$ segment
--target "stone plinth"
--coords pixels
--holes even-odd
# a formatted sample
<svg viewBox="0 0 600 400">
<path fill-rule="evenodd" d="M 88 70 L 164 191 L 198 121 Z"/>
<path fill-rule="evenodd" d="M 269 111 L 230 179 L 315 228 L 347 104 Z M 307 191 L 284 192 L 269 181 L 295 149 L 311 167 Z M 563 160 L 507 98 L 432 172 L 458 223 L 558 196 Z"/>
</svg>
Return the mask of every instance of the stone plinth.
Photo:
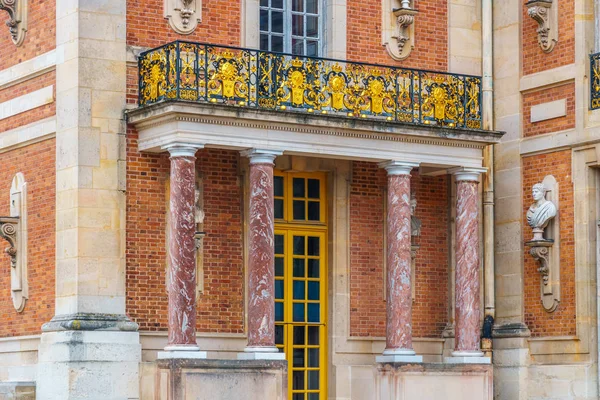
<svg viewBox="0 0 600 400">
<path fill-rule="evenodd" d="M 157 361 L 157 368 L 154 392 L 143 390 L 141 400 L 182 400 L 186 399 L 205 400 L 287 400 L 287 360 L 226 360 L 172 359 Z"/>
<path fill-rule="evenodd" d="M 453 365 L 437 363 L 414 364 L 386 363 L 377 364 L 376 379 L 376 388 L 377 394 L 372 397 L 381 400 L 437 400 L 441 399 L 448 400 L 493 400 L 493 367 L 489 365 L 467 365 L 463 364 Z"/>
</svg>

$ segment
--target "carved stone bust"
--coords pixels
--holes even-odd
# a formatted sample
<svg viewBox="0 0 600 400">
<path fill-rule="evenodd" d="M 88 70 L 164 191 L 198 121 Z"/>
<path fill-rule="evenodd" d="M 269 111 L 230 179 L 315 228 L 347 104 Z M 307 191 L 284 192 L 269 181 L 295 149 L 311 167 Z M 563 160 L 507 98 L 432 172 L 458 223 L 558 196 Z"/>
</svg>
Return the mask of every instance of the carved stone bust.
<svg viewBox="0 0 600 400">
<path fill-rule="evenodd" d="M 552 201 L 546 200 L 546 189 L 542 183 L 536 183 L 532 189 L 532 195 L 535 202 L 530 207 L 526 215 L 527 221 L 533 230 L 534 235 L 533 240 L 544 240 L 543 235 L 544 230 L 552 218 L 556 217 L 557 209 Z"/>
<path fill-rule="evenodd" d="M 421 224 L 422 224 L 420 219 L 414 216 L 416 209 L 417 206 L 417 202 L 415 196 L 413 195 L 410 200 L 411 214 L 411 236 L 420 236 L 421 232 Z"/>
</svg>

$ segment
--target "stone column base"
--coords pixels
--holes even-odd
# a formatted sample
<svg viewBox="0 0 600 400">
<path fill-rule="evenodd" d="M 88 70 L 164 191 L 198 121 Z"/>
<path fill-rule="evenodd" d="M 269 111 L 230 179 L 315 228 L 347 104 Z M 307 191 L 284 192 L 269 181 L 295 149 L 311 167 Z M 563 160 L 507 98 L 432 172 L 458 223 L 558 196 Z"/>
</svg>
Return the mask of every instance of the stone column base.
<svg viewBox="0 0 600 400">
<path fill-rule="evenodd" d="M 437 363 L 428 363 L 411 365 L 396 363 L 389 363 L 376 365 L 376 394 L 372 397 L 381 400 L 437 400 L 441 399 L 448 400 L 493 400 L 493 367 L 489 365 L 453 365 Z"/>
<path fill-rule="evenodd" d="M 141 357 L 141 348 L 138 331 L 107 331 L 97 330 L 91 331 L 63 330 L 42 333 L 38 353 L 37 400 L 65 400 L 87 398 L 91 399 L 122 400 L 139 398 L 139 364 Z"/>
<path fill-rule="evenodd" d="M 491 357 L 476 356 L 478 357 L 468 356 L 454 356 L 452 357 L 445 357 L 444 362 L 448 364 L 491 364 Z"/>
<path fill-rule="evenodd" d="M 204 400 L 253 400 L 259 398 L 263 400 L 287 400 L 287 360 L 257 360 L 171 359 L 157 361 L 157 374 L 153 391 L 144 395 L 141 400 L 183 400 L 187 399 Z"/>
</svg>

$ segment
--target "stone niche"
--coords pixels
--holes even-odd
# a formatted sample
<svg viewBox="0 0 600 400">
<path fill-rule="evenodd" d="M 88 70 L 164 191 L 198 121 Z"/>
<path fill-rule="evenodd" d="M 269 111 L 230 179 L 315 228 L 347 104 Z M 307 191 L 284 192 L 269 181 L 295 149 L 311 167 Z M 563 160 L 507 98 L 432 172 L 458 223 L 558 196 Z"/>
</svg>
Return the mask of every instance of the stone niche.
<svg viewBox="0 0 600 400">
<path fill-rule="evenodd" d="M 205 400 L 287 400 L 287 360 L 227 360 L 205 359 L 166 359 L 157 361 L 153 380 L 143 379 L 143 384 L 141 400 L 182 400 L 186 399 Z M 155 389 L 149 390 L 152 385 Z"/>
<path fill-rule="evenodd" d="M 493 369 L 492 365 L 427 363 L 421 364 L 387 363 L 377 365 L 376 376 L 377 400 L 461 400 L 467 399 L 472 400 L 493 400 Z"/>
</svg>

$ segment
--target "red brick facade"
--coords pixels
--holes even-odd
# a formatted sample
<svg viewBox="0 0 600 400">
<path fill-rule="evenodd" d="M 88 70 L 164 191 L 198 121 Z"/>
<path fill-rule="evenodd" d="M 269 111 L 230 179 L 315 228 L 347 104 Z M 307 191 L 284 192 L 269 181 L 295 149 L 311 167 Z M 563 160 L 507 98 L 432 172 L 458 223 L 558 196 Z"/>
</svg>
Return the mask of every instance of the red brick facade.
<svg viewBox="0 0 600 400">
<path fill-rule="evenodd" d="M 444 0 L 419 1 L 416 5 L 419 13 L 415 20 L 415 47 L 408 58 L 398 63 L 390 57 L 382 43 L 381 25 L 382 21 L 382 0 L 364 0 L 360 1 L 347 1 L 347 60 L 391 65 L 440 71 L 446 71 L 448 67 L 448 2 Z"/>
<path fill-rule="evenodd" d="M 6 337 L 40 333 L 42 324 L 49 321 L 54 315 L 55 297 L 55 276 L 54 272 L 55 254 L 55 139 L 50 139 L 42 142 L 6 152 L 0 154 L 0 215 L 9 215 L 9 193 L 12 180 L 16 173 L 22 172 L 27 182 L 28 222 L 28 268 L 29 298 L 22 313 L 17 313 L 11 300 L 9 259 L 4 251 L 0 251 L 0 289 L 0 337 Z M 1 240 L 0 249 L 4 250 L 6 242 Z"/>
<path fill-rule="evenodd" d="M 549 53 L 545 53 L 538 44 L 538 36 L 536 31 L 539 27 L 538 23 L 528 16 L 525 4 L 528 0 L 522 0 L 522 65 L 523 75 L 526 75 L 547 70 L 574 63 L 575 51 L 575 0 L 562 0 L 553 4 L 554 7 L 558 6 L 558 30 L 559 34 L 558 41 L 553 50 Z"/>
<path fill-rule="evenodd" d="M 350 201 L 350 336 L 385 336 L 386 307 L 383 295 L 385 289 L 383 264 L 384 256 L 384 192 L 387 185 L 386 172 L 374 163 L 360 162 L 353 162 Z M 416 216 L 422 220 L 421 236 L 417 241 L 420 246 L 417 255 L 415 284 L 416 294 L 413 306 L 413 337 L 440 337 L 447 320 L 448 294 L 448 177 L 422 177 L 415 174 L 411 180 L 411 186 L 417 197 L 417 205 Z"/>
<path fill-rule="evenodd" d="M 56 25 L 55 2 L 61 0 L 28 0 L 28 24 L 26 36 L 22 45 L 18 49 L 14 44 L 4 23 L 7 18 L 7 13 L 4 11 L 0 11 L 0 19 L 2 22 L 0 28 L 0 71 L 50 51 L 56 47 Z"/>
<path fill-rule="evenodd" d="M 525 246 L 524 251 L 525 321 L 530 330 L 533 337 L 558 336 L 576 335 L 575 259 L 574 250 L 574 210 L 573 187 L 571 180 L 571 149 L 557 152 L 522 158 L 523 184 L 523 241 L 530 240 L 531 231 L 528 227 L 525 217 L 526 212 L 531 204 L 531 187 L 546 175 L 553 175 L 556 179 L 559 186 L 559 200 L 560 244 L 560 262 L 561 300 L 557 310 L 552 313 L 547 313 L 543 308 L 540 298 L 540 275 L 537 269 L 540 265 L 528 254 L 529 248 Z"/>
<path fill-rule="evenodd" d="M 569 83 L 547 89 L 543 89 L 527 93 L 523 95 L 523 136 L 528 137 L 575 128 L 575 83 Z M 531 107 L 537 105 L 563 99 L 566 99 L 566 114 L 565 116 L 537 122 L 531 122 Z"/>
<path fill-rule="evenodd" d="M 205 290 L 198 301 L 198 318 L 197 327 L 199 331 L 237 333 L 243 332 L 243 286 L 244 282 L 242 232 L 242 192 L 238 170 L 239 154 L 233 151 L 201 150 L 197 154 L 197 172 L 203 176 L 205 217 L 204 260 L 204 272 Z M 140 325 L 140 330 L 167 330 L 167 295 L 165 283 L 166 257 L 165 241 L 167 200 L 166 185 L 170 170 L 168 154 L 150 155 L 137 152 L 137 133 L 130 129 L 128 137 L 127 190 L 127 233 L 126 241 L 127 273 L 127 314 Z"/>
</svg>

